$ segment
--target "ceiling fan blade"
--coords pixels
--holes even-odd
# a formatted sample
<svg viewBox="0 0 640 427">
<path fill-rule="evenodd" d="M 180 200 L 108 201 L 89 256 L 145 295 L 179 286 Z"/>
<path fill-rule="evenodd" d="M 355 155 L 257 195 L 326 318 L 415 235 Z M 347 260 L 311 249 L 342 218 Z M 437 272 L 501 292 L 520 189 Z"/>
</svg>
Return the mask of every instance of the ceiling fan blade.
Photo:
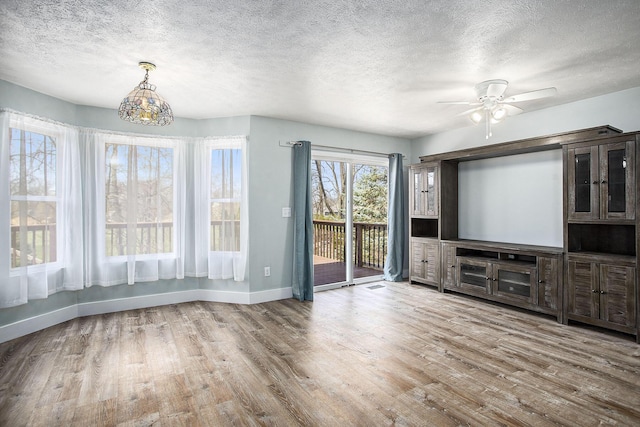
<svg viewBox="0 0 640 427">
<path fill-rule="evenodd" d="M 480 105 L 480 103 L 472 101 L 439 101 L 436 103 L 444 104 L 463 105 Z"/>
<path fill-rule="evenodd" d="M 507 83 L 505 82 L 496 82 L 494 83 L 490 83 L 487 88 L 486 93 L 487 97 L 492 98 L 498 98 L 503 95 L 507 87 Z"/>
<path fill-rule="evenodd" d="M 507 112 L 508 116 L 513 116 L 519 114 L 520 114 L 524 111 L 520 108 L 512 105 L 501 103 L 500 102 L 501 107 L 505 109 Z"/>
<path fill-rule="evenodd" d="M 515 95 L 509 97 L 504 99 L 503 102 L 519 102 L 537 99 L 547 97 L 553 96 L 557 93 L 557 89 L 554 87 L 547 88 L 523 93 Z"/>
<path fill-rule="evenodd" d="M 482 110 L 485 107 L 481 105 L 480 107 L 474 107 L 476 108 L 469 109 L 457 114 L 457 116 L 463 116 L 472 113 L 476 111 Z"/>
</svg>

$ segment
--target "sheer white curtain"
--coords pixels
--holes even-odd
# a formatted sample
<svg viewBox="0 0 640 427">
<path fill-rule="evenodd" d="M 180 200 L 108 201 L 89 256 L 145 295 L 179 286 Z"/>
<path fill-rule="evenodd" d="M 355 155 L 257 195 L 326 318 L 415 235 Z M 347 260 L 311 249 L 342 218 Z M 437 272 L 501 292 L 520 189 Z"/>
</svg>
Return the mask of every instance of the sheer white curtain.
<svg viewBox="0 0 640 427">
<path fill-rule="evenodd" d="M 244 281 L 248 244 L 248 222 L 246 148 L 246 137 L 176 138 L 135 135 L 76 127 L 0 109 L 0 228 L 0 270 L 0 308 L 14 306 L 64 290 L 77 290 L 94 285 L 108 286 L 166 279 L 184 279 L 184 275 Z"/>
<path fill-rule="evenodd" d="M 207 138 L 197 143 L 195 149 L 194 185 L 195 189 L 195 213 L 196 229 L 208 231 L 196 233 L 196 256 L 198 273 L 206 272 L 209 279 L 231 279 L 243 282 L 246 270 L 248 243 L 248 202 L 246 136 L 229 137 Z"/>
<path fill-rule="evenodd" d="M 185 144 L 181 140 L 107 133 L 93 130 L 81 130 L 85 169 L 84 173 L 85 265 L 87 286 L 97 285 L 107 286 L 165 279 L 184 279 L 185 221 Z"/>
<path fill-rule="evenodd" d="M 82 257 L 77 256 L 82 244 L 81 176 L 77 129 L 49 121 L 2 110 L 0 117 L 0 223 L 3 228 L 0 235 L 0 307 L 8 307 L 26 303 L 30 299 L 44 298 L 57 291 L 83 289 Z"/>
</svg>

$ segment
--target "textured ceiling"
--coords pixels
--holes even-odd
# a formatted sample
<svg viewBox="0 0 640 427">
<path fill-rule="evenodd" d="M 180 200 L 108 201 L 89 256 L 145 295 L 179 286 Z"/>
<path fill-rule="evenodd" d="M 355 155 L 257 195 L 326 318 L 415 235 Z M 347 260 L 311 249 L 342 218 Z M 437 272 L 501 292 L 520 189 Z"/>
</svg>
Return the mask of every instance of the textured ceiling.
<svg viewBox="0 0 640 427">
<path fill-rule="evenodd" d="M 78 104 L 117 109 L 122 97 L 143 78 L 137 62 L 152 61 L 159 68 L 149 78 L 171 105 L 176 116 L 191 118 L 261 115 L 411 138 L 469 125 L 468 118 L 456 116 L 467 106 L 437 104 L 443 100 L 473 100 L 473 85 L 487 79 L 508 79 L 508 95 L 554 86 L 559 90 L 556 97 L 519 103 L 525 112 L 640 86 L 640 1 L 636 0 L 540 0 L 477 1 L 473 0 L 270 0 L 140 0 L 0 0 L 0 79 Z"/>
</svg>

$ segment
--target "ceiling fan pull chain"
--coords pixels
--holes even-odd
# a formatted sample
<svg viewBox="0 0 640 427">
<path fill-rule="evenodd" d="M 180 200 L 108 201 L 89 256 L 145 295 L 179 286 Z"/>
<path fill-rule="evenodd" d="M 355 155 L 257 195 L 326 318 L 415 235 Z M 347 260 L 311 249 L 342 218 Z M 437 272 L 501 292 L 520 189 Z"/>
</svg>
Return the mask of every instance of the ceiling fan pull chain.
<svg viewBox="0 0 640 427">
<path fill-rule="evenodd" d="M 486 139 L 490 139 L 488 138 L 492 135 L 491 130 L 491 122 L 490 113 L 488 109 L 484 111 L 486 116 L 485 118 L 486 126 Z"/>
</svg>

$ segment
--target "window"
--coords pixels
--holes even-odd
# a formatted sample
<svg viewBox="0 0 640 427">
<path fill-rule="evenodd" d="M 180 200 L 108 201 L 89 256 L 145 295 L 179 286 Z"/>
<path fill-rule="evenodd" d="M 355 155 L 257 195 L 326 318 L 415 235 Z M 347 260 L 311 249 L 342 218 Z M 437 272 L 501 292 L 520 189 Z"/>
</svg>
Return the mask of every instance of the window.
<svg viewBox="0 0 640 427">
<path fill-rule="evenodd" d="M 185 248 L 188 243 L 185 236 L 185 193 L 187 188 L 184 155 L 188 143 L 180 139 L 109 133 L 84 128 L 81 132 L 87 161 L 84 182 L 85 280 L 86 286 L 110 286 L 155 281 L 162 279 L 184 279 Z"/>
<path fill-rule="evenodd" d="M 40 119 L 0 110 L 0 207 L 0 225 L 0 308 L 16 306 L 33 299 L 47 298 L 50 294 L 63 290 L 76 290 L 83 288 L 82 223 L 80 156 L 78 148 L 78 133 L 76 129 Z"/>
<path fill-rule="evenodd" d="M 55 139 L 51 136 L 23 129 L 10 128 L 10 222 L 11 268 L 48 263 L 57 261 L 57 221 L 56 174 L 57 168 Z"/>
<path fill-rule="evenodd" d="M 107 143 L 105 147 L 105 248 L 107 256 L 137 255 L 169 253 L 173 253 L 173 148 Z"/>
<path fill-rule="evenodd" d="M 238 252 L 240 248 L 240 219 L 242 182 L 241 173 L 242 169 L 241 160 L 241 150 L 237 148 L 230 148 L 226 149 L 211 149 L 211 246 L 210 251 L 227 251 Z"/>
<path fill-rule="evenodd" d="M 244 281 L 248 240 L 248 211 L 246 180 L 246 137 L 221 137 L 219 138 L 209 138 L 201 143 L 196 150 L 197 168 L 195 183 L 198 188 L 195 193 L 203 196 L 197 202 L 197 213 L 200 229 L 209 231 L 201 235 L 197 257 L 203 255 L 207 257 L 207 276 L 211 279 L 232 279 L 236 281 Z"/>
</svg>

